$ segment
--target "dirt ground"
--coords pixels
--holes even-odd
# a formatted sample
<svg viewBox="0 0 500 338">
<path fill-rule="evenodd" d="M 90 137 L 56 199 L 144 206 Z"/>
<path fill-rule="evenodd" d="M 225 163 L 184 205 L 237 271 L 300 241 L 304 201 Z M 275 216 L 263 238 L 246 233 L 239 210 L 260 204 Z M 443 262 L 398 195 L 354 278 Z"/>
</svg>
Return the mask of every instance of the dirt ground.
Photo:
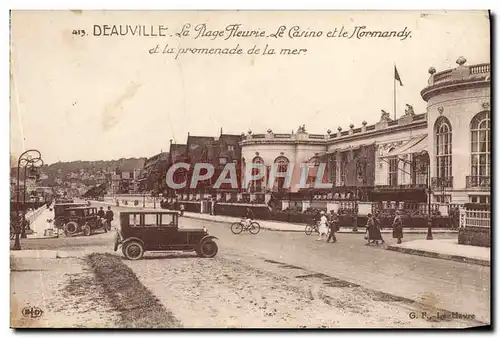
<svg viewBox="0 0 500 338">
<path fill-rule="evenodd" d="M 126 261 L 127 265 L 134 271 L 142 283 L 152 291 L 159 299 L 183 324 L 184 328 L 243 328 L 356 328 L 385 327 L 389 328 L 402 327 L 467 327 L 475 324 L 466 321 L 448 320 L 440 320 L 435 317 L 436 313 L 431 304 L 425 305 L 417 305 L 389 295 L 368 290 L 360 286 L 293 266 L 249 256 L 226 255 L 212 259 L 202 259 L 190 254 L 154 254 L 141 261 Z M 418 318 L 412 319 L 413 313 L 417 316 L 421 316 L 424 311 L 427 319 Z"/>
</svg>

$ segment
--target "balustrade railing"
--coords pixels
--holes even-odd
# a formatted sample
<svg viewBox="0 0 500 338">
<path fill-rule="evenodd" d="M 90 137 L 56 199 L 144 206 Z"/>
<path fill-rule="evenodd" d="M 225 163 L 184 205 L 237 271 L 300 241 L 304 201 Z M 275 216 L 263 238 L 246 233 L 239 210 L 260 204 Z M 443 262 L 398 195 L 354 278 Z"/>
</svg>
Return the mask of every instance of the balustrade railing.
<svg viewBox="0 0 500 338">
<path fill-rule="evenodd" d="M 476 74 L 490 73 L 490 64 L 486 63 L 484 64 L 480 64 L 469 66 L 470 72 L 471 75 Z"/>
<path fill-rule="evenodd" d="M 432 177 L 431 180 L 431 188 L 435 189 L 448 188 L 452 188 L 453 186 L 453 177 L 451 176 L 447 176 L 443 177 Z"/>
<path fill-rule="evenodd" d="M 473 227 L 490 228 L 491 226 L 491 212 L 487 210 L 466 210 L 465 213 L 465 226 L 468 227 Z"/>
<path fill-rule="evenodd" d="M 467 176 L 466 179 L 466 187 L 469 188 L 490 188 L 491 181 L 490 180 L 491 176 Z"/>
</svg>

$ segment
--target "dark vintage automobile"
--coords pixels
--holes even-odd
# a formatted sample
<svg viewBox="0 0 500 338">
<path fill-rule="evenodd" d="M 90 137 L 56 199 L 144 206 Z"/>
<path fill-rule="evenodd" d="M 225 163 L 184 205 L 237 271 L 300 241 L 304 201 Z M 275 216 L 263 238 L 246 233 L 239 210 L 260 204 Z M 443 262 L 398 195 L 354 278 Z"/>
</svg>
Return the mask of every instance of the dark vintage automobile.
<svg viewBox="0 0 500 338">
<path fill-rule="evenodd" d="M 64 228 L 64 224 L 67 223 L 66 215 L 65 210 L 69 208 L 74 208 L 83 207 L 87 205 L 83 203 L 56 203 L 54 206 L 54 226 L 57 228 L 62 229 Z"/>
<path fill-rule="evenodd" d="M 194 251 L 198 256 L 206 258 L 211 258 L 216 256 L 218 252 L 218 246 L 214 241 L 217 237 L 209 235 L 205 228 L 196 229 L 192 228 L 178 228 L 179 213 L 176 211 L 130 211 L 130 212 L 120 212 L 120 228 L 117 232 L 114 245 L 114 251 L 117 251 L 120 246 L 125 257 L 131 260 L 137 260 L 141 258 L 145 252 L 172 251 Z"/>
<path fill-rule="evenodd" d="M 68 208 L 64 210 L 64 217 L 67 221 L 64 225 L 64 231 L 67 236 L 71 236 L 77 233 L 82 232 L 84 235 L 89 236 L 97 230 L 104 230 L 106 233 L 108 230 L 105 220 L 101 218 L 97 215 L 97 207 L 77 207 L 75 208 Z"/>
</svg>

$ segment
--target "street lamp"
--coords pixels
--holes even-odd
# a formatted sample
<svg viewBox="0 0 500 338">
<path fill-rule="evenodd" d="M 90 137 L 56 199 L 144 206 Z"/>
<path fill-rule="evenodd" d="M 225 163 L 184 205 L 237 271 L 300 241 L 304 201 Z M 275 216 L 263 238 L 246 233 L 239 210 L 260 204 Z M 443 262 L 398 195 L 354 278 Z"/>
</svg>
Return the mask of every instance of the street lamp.
<svg viewBox="0 0 500 338">
<path fill-rule="evenodd" d="M 15 241 L 14 245 L 13 250 L 21 250 L 20 237 L 26 238 L 24 219 L 26 210 L 25 205 L 26 183 L 26 179 L 27 169 L 30 168 L 30 177 L 34 176 L 36 179 L 36 168 L 43 166 L 43 161 L 41 158 L 41 153 L 37 150 L 31 149 L 22 153 L 19 157 L 17 165 L 17 181 L 16 204 L 16 213 L 17 221 L 15 235 Z M 23 202 L 24 200 L 23 209 L 23 216 L 21 220 L 20 213 L 20 167 L 24 167 L 24 181 Z"/>
<path fill-rule="evenodd" d="M 430 157 L 427 163 L 427 187 L 428 197 L 427 195 L 428 203 L 427 223 L 428 229 L 426 239 L 427 240 L 433 240 L 432 227 L 431 206 L 431 198 L 432 194 L 431 187 L 431 179 L 430 174 L 431 176 Z M 424 150 L 421 155 L 425 155 L 426 153 Z"/>
</svg>

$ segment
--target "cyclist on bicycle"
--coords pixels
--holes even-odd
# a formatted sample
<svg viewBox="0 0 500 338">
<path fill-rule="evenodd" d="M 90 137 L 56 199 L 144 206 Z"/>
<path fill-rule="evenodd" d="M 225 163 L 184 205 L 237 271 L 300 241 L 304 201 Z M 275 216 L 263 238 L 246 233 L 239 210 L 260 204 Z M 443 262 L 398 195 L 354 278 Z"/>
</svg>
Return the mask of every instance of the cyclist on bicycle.
<svg viewBox="0 0 500 338">
<path fill-rule="evenodd" d="M 246 213 L 245 217 L 246 217 L 245 221 L 245 225 L 248 227 L 249 227 L 254 218 L 254 214 L 252 210 L 248 207 L 246 209 Z"/>
</svg>

